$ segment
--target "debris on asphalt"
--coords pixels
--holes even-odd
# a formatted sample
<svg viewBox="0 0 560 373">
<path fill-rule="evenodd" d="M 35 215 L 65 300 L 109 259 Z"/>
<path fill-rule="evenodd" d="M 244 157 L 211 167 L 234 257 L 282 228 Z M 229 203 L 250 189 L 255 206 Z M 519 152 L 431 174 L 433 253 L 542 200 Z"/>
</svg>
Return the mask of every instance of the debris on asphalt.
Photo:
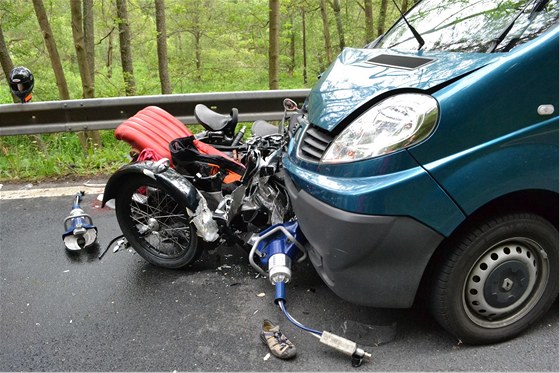
<svg viewBox="0 0 560 373">
<path fill-rule="evenodd" d="M 264 361 L 266 361 L 270 358 L 271 354 L 269 353 L 267 353 L 263 358 Z"/>
<path fill-rule="evenodd" d="M 257 297 L 264 297 L 266 294 L 264 292 L 262 293 L 257 294 Z"/>
</svg>

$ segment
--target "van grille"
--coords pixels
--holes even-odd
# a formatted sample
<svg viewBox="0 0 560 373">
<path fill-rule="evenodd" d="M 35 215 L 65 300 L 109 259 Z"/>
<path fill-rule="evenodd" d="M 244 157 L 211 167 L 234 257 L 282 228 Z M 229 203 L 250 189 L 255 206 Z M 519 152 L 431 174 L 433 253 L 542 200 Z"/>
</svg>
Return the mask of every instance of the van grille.
<svg viewBox="0 0 560 373">
<path fill-rule="evenodd" d="M 329 133 L 317 127 L 310 125 L 302 137 L 299 148 L 299 157 L 306 160 L 314 162 L 319 162 L 323 154 L 333 140 L 333 136 Z"/>
</svg>

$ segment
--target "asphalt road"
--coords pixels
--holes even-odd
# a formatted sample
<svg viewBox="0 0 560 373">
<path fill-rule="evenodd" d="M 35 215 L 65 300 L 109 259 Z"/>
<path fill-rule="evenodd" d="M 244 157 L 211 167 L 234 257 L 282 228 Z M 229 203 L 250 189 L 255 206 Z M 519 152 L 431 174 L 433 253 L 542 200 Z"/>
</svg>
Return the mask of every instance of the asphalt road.
<svg viewBox="0 0 560 373">
<path fill-rule="evenodd" d="M 68 215 L 72 201 L 71 196 L 5 200 L 5 185 L 0 195 L 0 371 L 395 371 L 559 371 L 559 343 L 558 304 L 533 328 L 514 340 L 495 345 L 474 347 L 461 344 L 444 331 L 425 313 L 418 309 L 400 310 L 373 309 L 355 306 L 338 298 L 322 283 L 310 265 L 305 264 L 295 268 L 293 281 L 287 285 L 288 309 L 296 319 L 310 326 L 356 339 L 373 354 L 373 359 L 358 368 L 352 368 L 349 358 L 321 344 L 312 336 L 292 326 L 273 303 L 274 290 L 267 280 L 258 277 L 239 248 L 221 248 L 212 254 L 206 254 L 190 268 L 183 270 L 165 270 L 148 264 L 139 256 L 131 251 L 108 252 L 102 260 L 98 260 L 99 248 L 72 255 L 67 254 L 61 239 L 63 219 Z M 266 356 L 268 351 L 259 339 L 259 331 L 264 317 L 276 321 L 298 349 L 298 356 L 289 362 Z M 81 208 L 91 215 L 98 229 L 101 250 L 120 232 L 113 210 L 100 208 L 95 194 L 87 194 Z"/>
</svg>

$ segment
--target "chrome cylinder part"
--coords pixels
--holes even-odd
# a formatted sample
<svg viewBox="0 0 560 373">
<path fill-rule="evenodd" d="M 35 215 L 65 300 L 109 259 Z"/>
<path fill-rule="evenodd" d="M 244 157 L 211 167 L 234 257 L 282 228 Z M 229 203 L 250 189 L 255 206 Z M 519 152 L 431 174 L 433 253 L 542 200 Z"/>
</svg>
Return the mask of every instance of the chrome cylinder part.
<svg viewBox="0 0 560 373">
<path fill-rule="evenodd" d="M 279 282 L 288 283 L 291 278 L 291 259 L 285 254 L 279 253 L 271 256 L 268 263 L 269 271 L 269 278 L 272 284 L 274 285 Z"/>
</svg>

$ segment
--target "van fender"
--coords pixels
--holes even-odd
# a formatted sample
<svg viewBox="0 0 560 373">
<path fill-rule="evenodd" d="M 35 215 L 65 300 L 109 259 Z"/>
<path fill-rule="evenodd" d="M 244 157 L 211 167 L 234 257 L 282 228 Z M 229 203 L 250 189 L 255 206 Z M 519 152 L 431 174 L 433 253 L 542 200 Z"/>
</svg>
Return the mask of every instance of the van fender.
<svg viewBox="0 0 560 373">
<path fill-rule="evenodd" d="M 207 201 L 197 188 L 192 185 L 189 180 L 179 173 L 174 169 L 169 167 L 169 160 L 164 158 L 156 162 L 148 161 L 130 163 L 122 167 L 113 174 L 106 183 L 101 206 L 104 207 L 108 201 L 117 197 L 120 187 L 126 183 L 127 179 L 134 175 L 143 175 L 152 179 L 162 186 L 161 187 L 174 198 L 185 206 L 185 212 L 189 217 L 195 226 L 197 235 L 208 242 L 212 242 L 219 238 L 218 227 L 212 216 L 212 211 L 208 208 Z"/>
</svg>

